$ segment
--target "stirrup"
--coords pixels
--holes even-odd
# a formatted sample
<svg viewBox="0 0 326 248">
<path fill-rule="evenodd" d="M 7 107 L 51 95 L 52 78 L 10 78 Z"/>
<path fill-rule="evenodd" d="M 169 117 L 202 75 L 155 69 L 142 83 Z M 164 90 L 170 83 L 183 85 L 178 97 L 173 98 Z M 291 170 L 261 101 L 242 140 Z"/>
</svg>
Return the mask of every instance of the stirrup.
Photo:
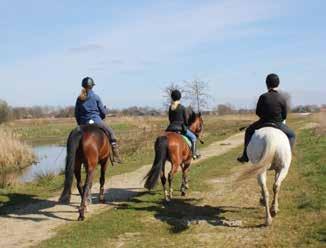
<svg viewBox="0 0 326 248">
<path fill-rule="evenodd" d="M 199 159 L 201 156 L 200 154 L 195 154 L 192 156 L 193 160 Z"/>
<path fill-rule="evenodd" d="M 243 164 L 249 162 L 249 159 L 248 159 L 243 156 L 240 157 L 239 158 L 238 156 L 237 161 Z"/>
</svg>

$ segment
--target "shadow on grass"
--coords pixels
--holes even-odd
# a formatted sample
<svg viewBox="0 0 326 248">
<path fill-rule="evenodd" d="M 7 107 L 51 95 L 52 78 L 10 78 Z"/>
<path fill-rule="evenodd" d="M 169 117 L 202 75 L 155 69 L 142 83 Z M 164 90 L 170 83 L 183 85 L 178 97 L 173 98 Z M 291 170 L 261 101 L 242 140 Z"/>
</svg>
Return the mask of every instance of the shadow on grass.
<svg viewBox="0 0 326 248">
<path fill-rule="evenodd" d="M 223 206 L 219 207 L 215 207 L 207 205 L 201 206 L 202 205 L 197 205 L 200 199 L 189 198 L 185 199 L 175 198 L 168 204 L 164 201 L 146 200 L 139 199 L 139 197 L 136 198 L 132 199 L 127 203 L 117 204 L 117 209 L 124 210 L 144 211 L 152 213 L 156 219 L 166 223 L 171 227 L 170 231 L 173 233 L 180 233 L 189 229 L 191 225 L 205 223 L 214 226 L 228 226 L 224 224 L 229 221 L 229 220 L 222 216 L 224 213 L 231 212 L 237 212 L 241 210 L 233 207 Z M 155 193 L 142 193 L 145 194 L 153 194 Z"/>
</svg>

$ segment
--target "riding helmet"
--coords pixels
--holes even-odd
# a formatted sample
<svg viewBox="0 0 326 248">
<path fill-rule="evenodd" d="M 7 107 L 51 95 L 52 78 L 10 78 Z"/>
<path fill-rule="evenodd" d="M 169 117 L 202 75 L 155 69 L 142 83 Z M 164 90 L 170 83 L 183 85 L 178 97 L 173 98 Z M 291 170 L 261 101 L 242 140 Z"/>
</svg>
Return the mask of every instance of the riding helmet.
<svg viewBox="0 0 326 248">
<path fill-rule="evenodd" d="M 180 91 L 178 90 L 173 90 L 171 93 L 171 97 L 173 101 L 179 101 L 181 99 L 182 95 Z"/>
<path fill-rule="evenodd" d="M 85 77 L 82 81 L 82 87 L 84 88 L 89 87 L 93 87 L 95 85 L 94 80 L 90 77 Z"/>
<path fill-rule="evenodd" d="M 273 74 L 269 74 L 266 78 L 266 84 L 268 88 L 275 88 L 279 86 L 280 82 L 280 80 L 277 74 L 271 73 Z"/>
</svg>

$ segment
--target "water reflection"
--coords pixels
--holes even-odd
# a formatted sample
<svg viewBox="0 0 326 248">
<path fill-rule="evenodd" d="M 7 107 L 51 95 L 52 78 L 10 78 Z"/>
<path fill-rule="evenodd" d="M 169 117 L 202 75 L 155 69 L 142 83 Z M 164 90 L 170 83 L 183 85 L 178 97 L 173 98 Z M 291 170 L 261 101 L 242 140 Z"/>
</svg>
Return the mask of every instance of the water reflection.
<svg viewBox="0 0 326 248">
<path fill-rule="evenodd" d="M 64 170 L 65 164 L 66 148 L 62 146 L 54 145 L 48 145 L 35 147 L 33 149 L 38 159 L 38 163 L 34 164 L 31 166 L 25 169 L 19 178 L 19 182 L 31 182 L 38 178 L 41 175 L 55 174 L 56 175 Z"/>
<path fill-rule="evenodd" d="M 30 166 L 23 170 L 8 173 L 4 173 L 0 174 L 0 189 L 18 183 L 24 183 L 31 182 L 37 179 L 43 175 L 47 175 L 51 174 L 56 175 L 60 173 L 64 170 L 65 164 L 66 149 L 64 146 L 54 145 L 44 145 L 42 146 L 38 146 L 33 148 L 34 153 L 37 154 L 38 162 Z"/>
</svg>

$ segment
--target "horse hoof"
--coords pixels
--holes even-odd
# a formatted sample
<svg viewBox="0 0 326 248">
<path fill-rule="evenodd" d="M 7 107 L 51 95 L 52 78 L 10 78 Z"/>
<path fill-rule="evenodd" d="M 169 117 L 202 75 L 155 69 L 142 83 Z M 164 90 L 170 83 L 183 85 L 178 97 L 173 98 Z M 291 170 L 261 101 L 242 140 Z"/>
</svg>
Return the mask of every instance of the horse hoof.
<svg viewBox="0 0 326 248">
<path fill-rule="evenodd" d="M 262 198 L 260 198 L 259 202 L 261 206 L 265 206 L 265 200 Z"/>
<path fill-rule="evenodd" d="M 265 223 L 266 228 L 267 226 L 271 226 L 272 224 L 272 219 L 268 219 Z"/>
<path fill-rule="evenodd" d="M 84 221 L 85 217 L 83 216 L 79 216 L 78 221 Z"/>
<path fill-rule="evenodd" d="M 182 190 L 181 195 L 181 196 L 185 197 L 186 196 L 186 192 L 183 192 Z"/>
<path fill-rule="evenodd" d="M 102 204 L 105 204 L 106 203 L 105 199 L 101 199 L 98 201 Z"/>
<path fill-rule="evenodd" d="M 271 215 L 273 218 L 276 217 L 276 216 L 278 212 L 276 209 L 271 209 L 270 211 Z"/>
</svg>

